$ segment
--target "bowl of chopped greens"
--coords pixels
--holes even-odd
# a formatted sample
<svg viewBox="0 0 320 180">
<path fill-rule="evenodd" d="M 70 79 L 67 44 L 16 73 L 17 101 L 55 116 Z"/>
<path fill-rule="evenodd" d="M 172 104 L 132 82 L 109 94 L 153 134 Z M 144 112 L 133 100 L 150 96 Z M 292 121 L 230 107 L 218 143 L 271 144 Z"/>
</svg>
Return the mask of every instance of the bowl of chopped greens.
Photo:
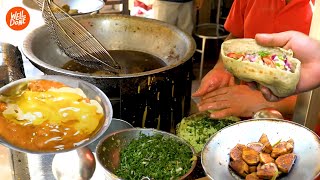
<svg viewBox="0 0 320 180">
<path fill-rule="evenodd" d="M 106 176 L 113 179 L 135 179 L 139 180 L 144 178 L 155 179 L 185 179 L 191 176 L 192 172 L 196 165 L 197 161 L 197 157 L 195 151 L 191 145 L 181 138 L 173 134 L 154 129 L 138 128 L 132 128 L 118 131 L 107 136 L 100 141 L 97 146 L 96 153 L 99 164 L 105 169 Z"/>
<path fill-rule="evenodd" d="M 176 135 L 182 138 L 192 145 L 196 152 L 196 153 L 200 155 L 200 153 L 206 143 L 210 138 L 211 136 L 217 132 L 225 127 L 237 122 L 241 120 L 240 119 L 236 117 L 232 116 L 226 117 L 222 119 L 214 119 L 210 118 L 210 114 L 210 111 L 200 112 L 189 116 L 182 119 L 180 123 L 179 122 L 176 128 Z"/>
</svg>

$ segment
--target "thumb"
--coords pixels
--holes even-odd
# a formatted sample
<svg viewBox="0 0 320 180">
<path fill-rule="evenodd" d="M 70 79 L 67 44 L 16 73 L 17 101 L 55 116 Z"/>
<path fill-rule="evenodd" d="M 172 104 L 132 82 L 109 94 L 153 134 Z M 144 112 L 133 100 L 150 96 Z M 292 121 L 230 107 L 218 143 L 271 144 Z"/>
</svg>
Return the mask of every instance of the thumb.
<svg viewBox="0 0 320 180">
<path fill-rule="evenodd" d="M 288 31 L 286 32 L 277 33 L 271 34 L 256 34 L 255 39 L 257 42 L 259 44 L 263 46 L 277 46 L 281 47 L 285 46 L 288 42 L 296 33 L 297 32 L 292 31 Z"/>
</svg>

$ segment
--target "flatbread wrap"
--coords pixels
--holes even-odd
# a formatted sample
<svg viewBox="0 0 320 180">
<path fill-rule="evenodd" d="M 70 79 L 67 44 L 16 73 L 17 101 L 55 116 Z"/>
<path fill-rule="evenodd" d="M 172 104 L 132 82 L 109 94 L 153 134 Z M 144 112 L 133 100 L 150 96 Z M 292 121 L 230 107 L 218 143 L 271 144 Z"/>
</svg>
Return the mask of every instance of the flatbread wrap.
<svg viewBox="0 0 320 180">
<path fill-rule="evenodd" d="M 236 77 L 243 81 L 250 82 L 254 81 L 260 84 L 269 88 L 276 96 L 281 97 L 286 97 L 294 93 L 300 76 L 300 62 L 297 58 L 293 58 L 293 54 L 291 50 L 287 50 L 277 47 L 265 47 L 258 45 L 254 39 L 245 39 L 234 39 L 228 40 L 222 43 L 221 49 L 221 53 L 222 59 L 226 69 L 230 72 Z"/>
</svg>

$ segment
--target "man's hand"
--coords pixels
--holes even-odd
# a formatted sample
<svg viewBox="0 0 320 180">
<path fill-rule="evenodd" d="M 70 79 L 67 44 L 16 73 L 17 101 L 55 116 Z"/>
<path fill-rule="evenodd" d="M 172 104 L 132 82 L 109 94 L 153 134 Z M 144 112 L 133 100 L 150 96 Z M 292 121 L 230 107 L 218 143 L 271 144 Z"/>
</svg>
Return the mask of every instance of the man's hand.
<svg viewBox="0 0 320 180">
<path fill-rule="evenodd" d="M 255 38 L 258 43 L 263 46 L 269 46 L 282 47 L 285 49 L 291 49 L 294 53 L 294 57 L 300 60 L 301 64 L 300 79 L 296 88 L 296 93 L 304 92 L 315 88 L 320 86 L 320 43 L 304 34 L 299 32 L 291 31 L 286 32 L 271 34 L 257 34 Z M 265 98 L 270 101 L 276 101 L 280 99 L 271 93 L 271 91 L 266 89 L 267 88 L 262 88 L 262 92 Z"/>
<path fill-rule="evenodd" d="M 201 101 L 198 105 L 199 111 L 214 110 L 211 114 L 211 118 L 222 118 L 228 116 L 232 116 L 230 115 L 241 117 L 252 117 L 253 114 L 259 110 L 268 107 L 268 103 L 261 94 L 258 90 L 254 90 L 250 89 L 247 85 L 236 85 L 234 86 L 224 87 L 211 92 L 202 97 Z"/>
<path fill-rule="evenodd" d="M 215 68 L 208 72 L 205 76 L 201 81 L 200 87 L 198 89 L 192 96 L 196 97 L 200 97 L 205 95 L 206 94 L 219 88 L 231 85 L 235 84 L 234 83 L 234 77 L 226 70 L 222 67 L 218 67 L 220 68 Z"/>
</svg>

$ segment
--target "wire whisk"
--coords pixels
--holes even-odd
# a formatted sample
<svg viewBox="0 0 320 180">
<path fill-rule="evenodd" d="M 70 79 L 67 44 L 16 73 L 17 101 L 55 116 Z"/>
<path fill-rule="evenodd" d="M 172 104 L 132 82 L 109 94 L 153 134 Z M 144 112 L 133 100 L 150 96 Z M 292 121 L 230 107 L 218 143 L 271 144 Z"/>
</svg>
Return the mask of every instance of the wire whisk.
<svg viewBox="0 0 320 180">
<path fill-rule="evenodd" d="M 42 11 L 42 15 L 44 19 L 46 24 L 49 28 L 51 35 L 55 41 L 58 46 L 66 55 L 75 60 L 79 63 L 85 66 L 97 69 L 102 69 L 109 72 L 116 74 L 120 72 L 121 68 L 119 64 L 113 59 L 109 53 L 93 35 L 84 27 L 66 12 L 51 0 L 37 0 L 38 5 L 40 6 Z"/>
</svg>

